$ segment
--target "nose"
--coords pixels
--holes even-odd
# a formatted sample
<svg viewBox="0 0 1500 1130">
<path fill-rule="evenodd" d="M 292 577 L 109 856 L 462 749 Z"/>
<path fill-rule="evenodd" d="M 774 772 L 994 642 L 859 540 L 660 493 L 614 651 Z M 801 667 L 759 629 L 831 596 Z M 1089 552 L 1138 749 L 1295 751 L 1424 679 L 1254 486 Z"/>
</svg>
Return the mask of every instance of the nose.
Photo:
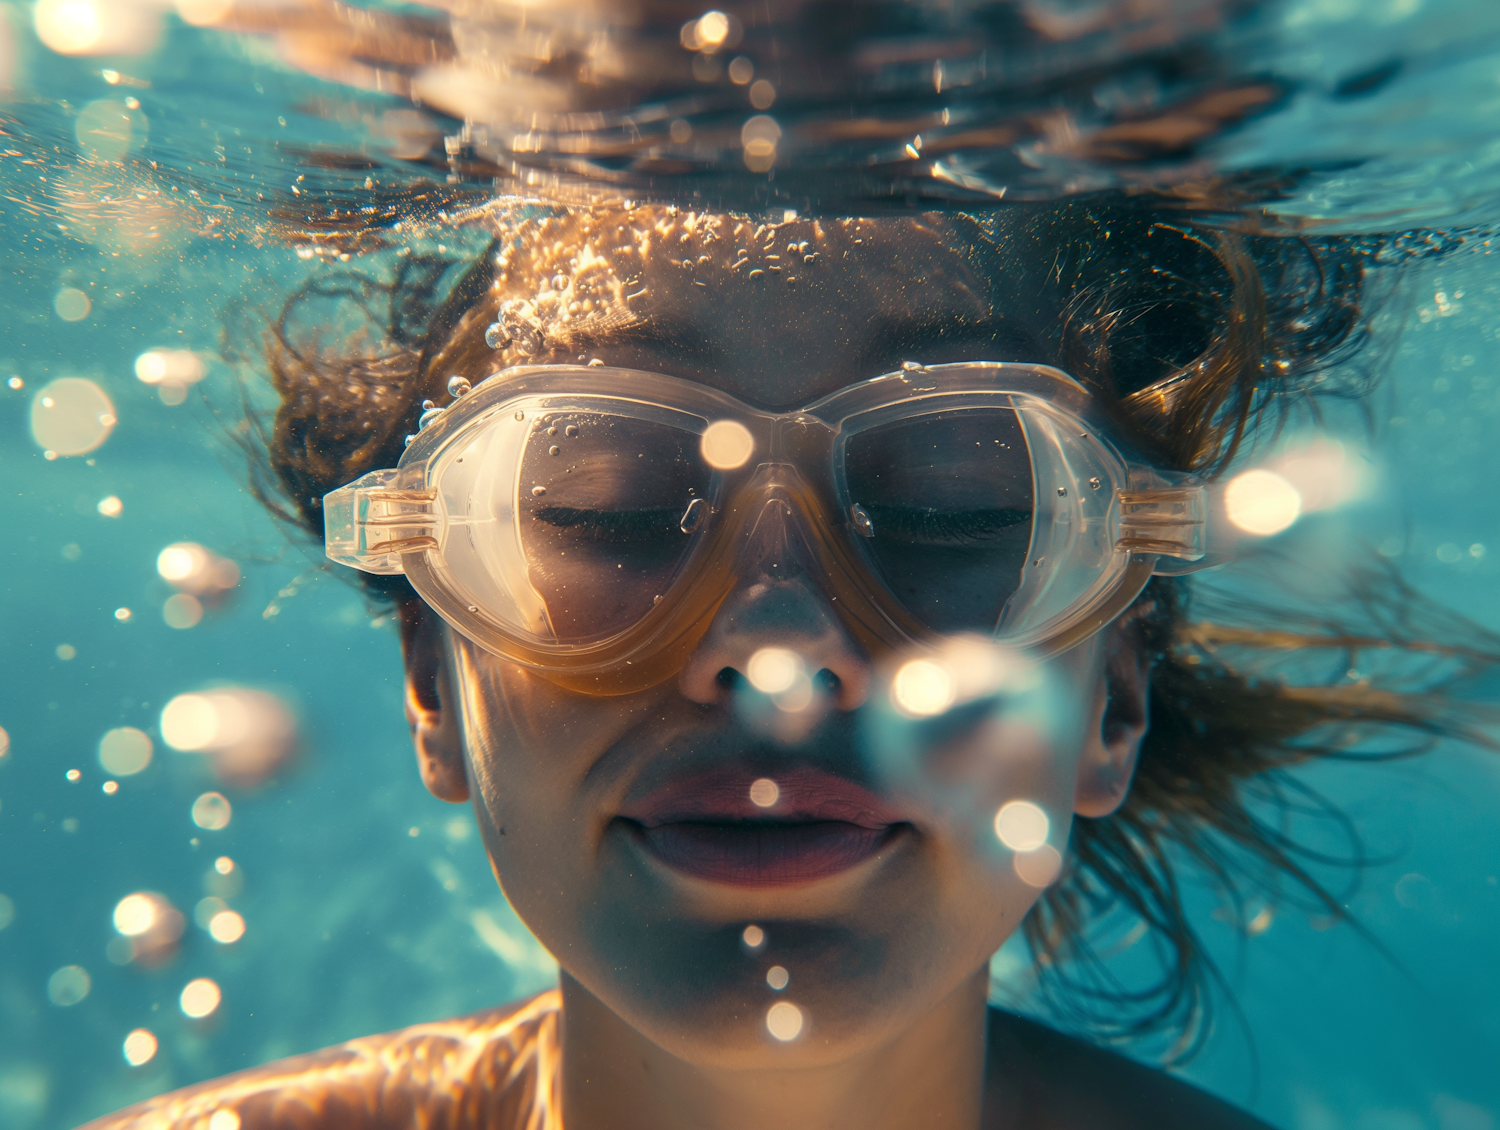
<svg viewBox="0 0 1500 1130">
<path fill-rule="evenodd" d="M 865 700 L 871 680 L 869 660 L 840 622 L 829 598 L 815 581 L 815 561 L 796 527 L 791 505 L 781 498 L 767 500 L 742 553 L 740 581 L 723 605 L 678 678 L 681 691 L 688 699 L 705 704 L 727 704 L 746 679 L 751 657 L 764 648 L 785 649 L 799 655 L 825 702 L 839 710 L 853 710 Z"/>
</svg>

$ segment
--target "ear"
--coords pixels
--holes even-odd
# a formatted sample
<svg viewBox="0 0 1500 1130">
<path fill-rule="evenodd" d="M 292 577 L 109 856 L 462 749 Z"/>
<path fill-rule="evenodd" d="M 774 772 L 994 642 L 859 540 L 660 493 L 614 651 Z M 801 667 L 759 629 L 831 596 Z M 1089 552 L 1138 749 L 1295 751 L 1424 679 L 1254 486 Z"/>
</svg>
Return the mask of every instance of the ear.
<svg viewBox="0 0 1500 1130">
<path fill-rule="evenodd" d="M 1149 661 L 1140 630 L 1140 614 L 1129 614 L 1109 628 L 1105 640 L 1106 653 L 1093 712 L 1093 725 L 1089 726 L 1078 770 L 1074 809 L 1079 816 L 1095 818 L 1111 815 L 1127 796 L 1141 745 L 1149 724 Z"/>
<path fill-rule="evenodd" d="M 470 796 L 465 767 L 456 694 L 450 665 L 445 660 L 443 621 L 419 599 L 411 598 L 402 602 L 398 610 L 405 672 L 405 708 L 422 780 L 434 797 L 453 803 L 464 803 Z"/>
</svg>

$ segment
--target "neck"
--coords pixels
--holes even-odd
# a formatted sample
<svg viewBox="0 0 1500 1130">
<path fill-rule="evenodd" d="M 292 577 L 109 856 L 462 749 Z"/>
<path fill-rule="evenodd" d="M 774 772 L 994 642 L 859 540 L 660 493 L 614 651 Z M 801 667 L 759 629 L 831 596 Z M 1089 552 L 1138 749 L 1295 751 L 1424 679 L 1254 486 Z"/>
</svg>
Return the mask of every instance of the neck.
<svg viewBox="0 0 1500 1130">
<path fill-rule="evenodd" d="M 831 1130 L 972 1130 L 979 1128 L 984 1076 L 987 973 L 985 968 L 885 1043 L 818 1066 L 793 1069 L 729 1069 L 692 1063 L 662 1049 L 628 1024 L 566 973 L 562 975 L 563 1007 L 561 1089 L 566 1130 L 764 1130 L 769 1126 L 803 1126 Z"/>
</svg>

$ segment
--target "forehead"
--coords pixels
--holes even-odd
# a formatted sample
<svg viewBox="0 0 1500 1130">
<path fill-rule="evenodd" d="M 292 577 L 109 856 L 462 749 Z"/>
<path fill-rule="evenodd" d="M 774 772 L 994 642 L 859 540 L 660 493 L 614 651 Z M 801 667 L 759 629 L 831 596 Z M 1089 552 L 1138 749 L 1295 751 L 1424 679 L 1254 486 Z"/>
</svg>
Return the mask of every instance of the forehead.
<svg viewBox="0 0 1500 1130">
<path fill-rule="evenodd" d="M 1008 297 L 1007 275 L 1015 268 L 992 243 L 978 239 L 974 225 L 936 217 L 795 220 L 771 224 L 733 216 L 641 209 L 583 213 L 549 219 L 517 233 L 497 259 L 496 299 L 539 323 L 549 361 L 598 358 L 611 365 L 665 372 L 723 389 L 745 400 L 777 408 L 800 404 L 854 382 L 899 368 L 903 361 L 1042 360 L 1037 312 Z"/>
</svg>

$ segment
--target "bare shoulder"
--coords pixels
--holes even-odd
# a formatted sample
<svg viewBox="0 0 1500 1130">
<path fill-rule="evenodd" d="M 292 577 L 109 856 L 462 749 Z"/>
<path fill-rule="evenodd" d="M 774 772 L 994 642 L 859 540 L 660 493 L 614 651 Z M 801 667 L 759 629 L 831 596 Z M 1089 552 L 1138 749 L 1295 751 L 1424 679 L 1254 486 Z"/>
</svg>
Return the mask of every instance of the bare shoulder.
<svg viewBox="0 0 1500 1130">
<path fill-rule="evenodd" d="M 1267 1124 L 1180 1079 L 1007 1012 L 991 1008 L 988 1022 L 987 1077 L 984 1130 L 1269 1130 Z"/>
<path fill-rule="evenodd" d="M 511 1006 L 368 1037 L 266 1065 L 159 1096 L 87 1124 L 83 1130 L 391 1130 L 420 1126 L 430 1130 L 537 1130 L 550 1124 L 544 1112 L 557 1109 L 554 1091 L 559 994 L 554 990 Z"/>
</svg>

